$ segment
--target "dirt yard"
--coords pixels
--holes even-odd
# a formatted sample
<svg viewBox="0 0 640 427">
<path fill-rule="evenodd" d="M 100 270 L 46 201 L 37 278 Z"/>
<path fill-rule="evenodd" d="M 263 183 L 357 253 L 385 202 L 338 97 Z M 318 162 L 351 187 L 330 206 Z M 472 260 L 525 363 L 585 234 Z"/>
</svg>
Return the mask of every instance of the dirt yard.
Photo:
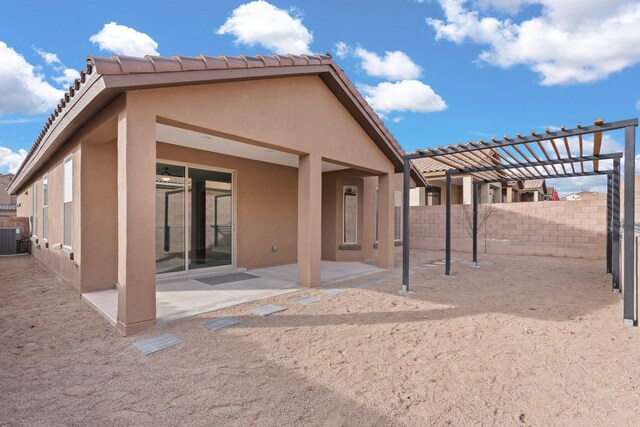
<svg viewBox="0 0 640 427">
<path fill-rule="evenodd" d="M 546 258 L 483 255 L 480 268 L 469 267 L 464 254 L 453 255 L 464 259 L 453 264 L 454 277 L 443 278 L 443 265 L 414 271 L 411 297 L 399 295 L 399 278 L 389 278 L 383 283 L 368 282 L 369 278 L 340 283 L 337 288 L 365 282 L 367 289 L 350 289 L 346 295 L 328 296 L 315 289 L 265 300 L 287 307 L 287 311 L 264 318 L 250 313 L 250 308 L 265 303 L 261 301 L 155 327 L 137 335 L 123 338 L 97 313 L 30 257 L 0 257 L 0 425 L 222 425 L 414 426 L 437 425 L 640 425 L 640 328 L 623 327 L 621 297 L 610 292 L 610 279 L 604 273 L 604 262 Z M 132 346 L 133 341 L 171 331 L 185 343 L 146 357 Z M 242 324 L 213 333 L 200 325 L 205 318 L 231 315 L 242 319 Z M 322 301 L 306 306 L 289 301 L 304 294 L 320 295 Z M 413 264 L 440 260 L 442 253 L 414 253 Z"/>
</svg>

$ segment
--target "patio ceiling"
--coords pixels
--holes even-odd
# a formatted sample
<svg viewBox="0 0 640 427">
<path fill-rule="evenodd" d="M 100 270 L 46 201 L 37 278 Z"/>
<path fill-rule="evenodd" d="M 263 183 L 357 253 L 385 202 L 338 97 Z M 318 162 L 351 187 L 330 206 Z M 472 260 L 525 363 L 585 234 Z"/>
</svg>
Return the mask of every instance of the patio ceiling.
<svg viewBox="0 0 640 427">
<path fill-rule="evenodd" d="M 159 123 L 156 123 L 156 138 L 160 142 L 213 152 L 221 154 L 297 168 L 299 160 L 299 156 L 294 154 L 269 148 L 263 147 L 208 134 Z M 334 163 L 323 161 L 322 168 L 323 173 L 338 170 L 349 169 L 345 166 Z"/>
</svg>

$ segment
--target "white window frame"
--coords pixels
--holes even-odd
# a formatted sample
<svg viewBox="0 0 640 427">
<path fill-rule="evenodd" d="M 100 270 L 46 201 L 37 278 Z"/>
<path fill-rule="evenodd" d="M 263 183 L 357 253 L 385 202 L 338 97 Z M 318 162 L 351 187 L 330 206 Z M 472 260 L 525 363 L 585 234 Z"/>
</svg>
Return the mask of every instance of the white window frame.
<svg viewBox="0 0 640 427">
<path fill-rule="evenodd" d="M 73 237 L 73 159 L 71 154 L 64 159 L 63 166 L 63 240 L 63 248 L 70 250 L 72 249 Z M 70 230 L 70 242 L 65 241 L 67 233 L 66 226 L 67 223 L 66 218 L 66 207 L 67 203 L 71 203 L 71 221 L 69 222 Z"/>
<path fill-rule="evenodd" d="M 38 228 L 38 216 L 37 197 L 38 193 L 37 188 L 37 180 L 33 185 L 32 192 L 33 190 L 32 199 L 33 204 L 32 209 L 32 236 L 37 238 Z"/>
<path fill-rule="evenodd" d="M 402 201 L 402 191 L 395 191 L 394 194 L 394 242 L 402 242 L 402 233 L 403 227 L 402 223 L 403 219 L 402 204 L 401 199 Z M 399 206 L 399 214 L 397 219 L 399 224 L 399 237 L 396 237 L 396 211 Z"/>
<path fill-rule="evenodd" d="M 342 245 L 358 245 L 358 185 L 343 185 L 342 194 Z M 347 242 L 346 239 L 345 227 L 346 223 L 345 224 L 346 202 L 345 204 L 346 196 L 346 188 L 355 189 L 355 198 L 356 202 L 355 207 L 355 240 L 352 242 Z"/>
<path fill-rule="evenodd" d="M 42 238 L 45 242 L 48 237 L 48 197 L 49 189 L 48 178 L 48 174 L 45 174 L 42 179 Z"/>
</svg>

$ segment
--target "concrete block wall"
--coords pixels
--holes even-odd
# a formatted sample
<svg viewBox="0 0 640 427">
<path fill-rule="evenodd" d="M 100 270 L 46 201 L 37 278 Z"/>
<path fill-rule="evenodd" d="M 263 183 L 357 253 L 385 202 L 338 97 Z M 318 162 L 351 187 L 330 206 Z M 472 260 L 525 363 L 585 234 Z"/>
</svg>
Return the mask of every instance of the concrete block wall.
<svg viewBox="0 0 640 427">
<path fill-rule="evenodd" d="M 504 203 L 479 206 L 479 218 L 488 210 L 492 211 L 486 222 L 480 229 L 478 235 L 478 253 L 556 256 L 593 259 L 606 258 L 606 195 L 599 198 L 591 200 L 575 201 Z M 410 247 L 418 249 L 443 250 L 445 245 L 445 206 L 418 206 L 411 208 L 410 219 Z M 454 251 L 470 252 L 472 247 L 470 225 L 465 225 L 465 208 L 470 215 L 471 206 L 452 205 L 452 247 Z"/>
</svg>

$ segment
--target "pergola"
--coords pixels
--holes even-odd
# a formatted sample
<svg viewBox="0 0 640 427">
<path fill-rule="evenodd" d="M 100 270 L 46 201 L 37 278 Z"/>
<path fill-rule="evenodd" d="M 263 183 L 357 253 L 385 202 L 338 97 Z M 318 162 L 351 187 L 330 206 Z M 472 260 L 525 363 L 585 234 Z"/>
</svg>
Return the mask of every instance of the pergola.
<svg viewBox="0 0 640 427">
<path fill-rule="evenodd" d="M 635 306 L 634 271 L 635 252 L 634 221 L 635 130 L 638 125 L 638 118 L 606 123 L 600 118 L 591 126 L 578 125 L 572 129 L 561 128 L 553 131 L 547 128 L 542 134 L 531 131 L 530 135 L 523 136 L 519 133 L 514 137 L 493 138 L 489 141 L 479 141 L 415 151 L 404 155 L 403 217 L 403 259 L 402 292 L 409 293 L 409 224 L 410 216 L 409 197 L 411 160 L 430 157 L 451 168 L 445 172 L 446 184 L 446 250 L 445 276 L 451 275 L 451 176 L 462 174 L 470 175 L 473 181 L 472 262 L 477 264 L 478 198 L 478 186 L 482 184 L 509 182 L 532 179 L 545 179 L 607 175 L 607 244 L 606 248 L 607 272 L 612 274 L 612 292 L 620 292 L 620 272 L 626 285 L 624 291 L 624 325 L 637 326 L 637 310 Z M 624 152 L 601 152 L 604 132 L 624 129 Z M 624 158 L 624 258 L 620 261 L 620 160 Z M 585 151 L 590 142 L 582 139 L 590 134 L 593 138 L 593 149 L 591 155 Z M 600 162 L 605 160 L 612 161 L 612 167 L 604 167 Z"/>
</svg>

